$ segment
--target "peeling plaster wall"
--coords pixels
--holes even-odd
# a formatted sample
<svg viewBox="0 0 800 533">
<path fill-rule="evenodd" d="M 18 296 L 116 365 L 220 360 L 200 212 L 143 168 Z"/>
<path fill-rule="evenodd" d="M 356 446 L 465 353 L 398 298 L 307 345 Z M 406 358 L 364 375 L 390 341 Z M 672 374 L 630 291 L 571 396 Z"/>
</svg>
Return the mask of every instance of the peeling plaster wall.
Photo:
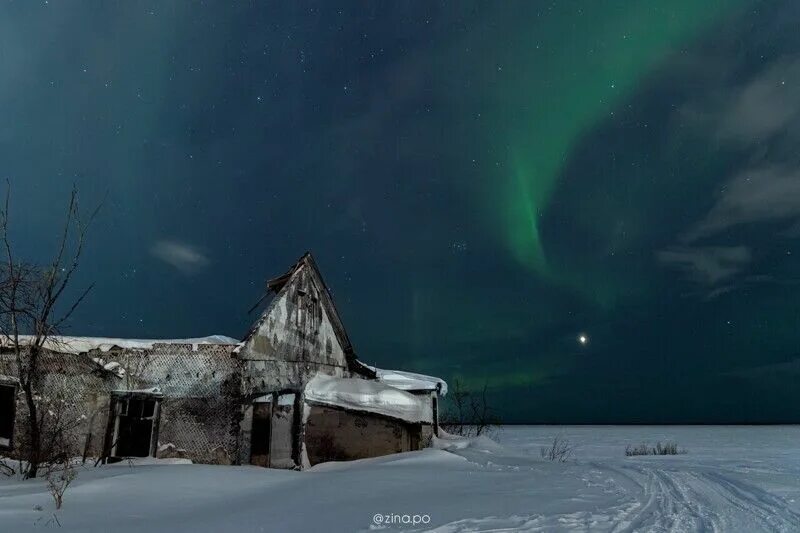
<svg viewBox="0 0 800 533">
<path fill-rule="evenodd" d="M 172 445 L 170 453 L 202 463 L 231 464 L 237 461 L 239 454 L 239 422 L 241 418 L 240 363 L 233 355 L 233 345 L 193 344 L 162 344 L 156 343 L 151 350 L 136 350 L 128 349 L 102 354 L 106 361 L 118 361 L 127 371 L 120 389 L 131 390 L 158 387 L 163 395 L 160 418 L 158 446 Z"/>
<path fill-rule="evenodd" d="M 300 390 L 309 379 L 319 372 L 338 377 L 350 377 L 346 357 L 327 312 L 321 302 L 323 287 L 306 265 L 298 269 L 272 302 L 257 324 L 253 333 L 239 352 L 244 364 L 245 392 L 254 394 L 285 390 Z"/>
<path fill-rule="evenodd" d="M 170 453 L 202 463 L 231 464 L 238 459 L 240 407 L 242 402 L 240 394 L 241 380 L 240 363 L 233 355 L 234 345 L 155 344 L 152 349 L 114 349 L 106 352 L 97 350 L 78 355 L 47 352 L 42 361 L 43 374 L 37 389 L 42 397 L 38 407 L 43 413 L 64 411 L 67 418 L 75 421 L 69 435 L 76 455 L 82 454 L 87 442 L 89 455 L 99 456 L 103 450 L 106 429 L 108 422 L 111 391 L 159 388 L 163 394 L 159 431 L 159 445 L 174 444 Z M 17 397 L 14 444 L 17 449 L 25 446 L 27 409 L 21 390 Z M 118 363 L 126 372 L 121 376 L 102 371 L 99 366 L 92 363 L 92 359 Z M 12 354 L 1 354 L 0 359 L 0 374 L 17 375 Z"/>
<path fill-rule="evenodd" d="M 35 389 L 37 410 L 43 420 L 42 431 L 47 436 L 54 427 L 64 428 L 65 441 L 75 455 L 81 455 L 85 452 L 91 456 L 97 456 L 102 452 L 104 435 L 110 400 L 110 390 L 116 386 L 117 379 L 100 371 L 84 357 L 45 350 L 40 357 L 41 376 Z M 27 420 L 29 414 L 22 390 L 18 386 L 17 390 L 12 457 L 16 457 L 20 450 L 25 449 L 29 440 Z M 0 355 L 0 375 L 18 376 L 14 354 L 7 352 Z"/>
<path fill-rule="evenodd" d="M 306 262 L 302 262 L 272 301 L 254 327 L 238 354 L 243 366 L 242 397 L 251 399 L 262 394 L 291 391 L 298 394 L 291 423 L 272 424 L 272 442 L 291 443 L 291 464 L 286 462 L 285 467 L 300 466 L 303 462 L 304 428 L 302 417 L 302 392 L 307 382 L 319 373 L 339 377 L 352 377 L 345 351 L 328 310 L 332 304 L 324 284 L 314 269 Z M 240 447 L 240 462 L 249 463 L 252 417 L 252 406 L 244 408 Z"/>
</svg>

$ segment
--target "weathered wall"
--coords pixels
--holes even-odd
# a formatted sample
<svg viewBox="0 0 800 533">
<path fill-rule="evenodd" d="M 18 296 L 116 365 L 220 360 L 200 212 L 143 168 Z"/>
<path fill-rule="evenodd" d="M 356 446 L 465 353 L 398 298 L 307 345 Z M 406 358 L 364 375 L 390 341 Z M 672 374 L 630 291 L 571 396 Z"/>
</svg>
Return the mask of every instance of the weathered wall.
<svg viewBox="0 0 800 533">
<path fill-rule="evenodd" d="M 98 456 L 102 454 L 110 404 L 110 391 L 141 389 L 157 387 L 163 392 L 159 430 L 159 445 L 171 444 L 170 453 L 189 458 L 196 462 L 229 464 L 237 461 L 241 410 L 239 361 L 232 355 L 233 345 L 155 344 L 152 349 L 115 349 L 108 352 L 94 351 L 81 355 L 50 353 L 42 360 L 43 375 L 38 388 L 40 410 L 46 414 L 45 423 L 51 418 L 62 417 L 69 420 L 69 439 L 78 455 L 87 447 L 89 455 Z M 21 392 L 18 396 L 14 441 L 16 449 L 25 445 L 27 408 Z M 0 356 L 0 374 L 16 375 L 11 353 Z M 126 371 L 121 377 L 102 370 L 100 365 L 92 363 L 92 358 L 102 360 L 102 364 L 117 363 Z"/>
<path fill-rule="evenodd" d="M 115 386 L 115 378 L 103 372 L 84 357 L 45 351 L 40 357 L 42 374 L 35 389 L 37 410 L 43 421 L 42 426 L 43 435 L 50 435 L 56 430 L 63 431 L 64 439 L 57 446 L 67 446 L 71 454 L 97 456 L 102 452 L 104 435 L 110 399 L 109 391 Z M 13 446 L 13 456 L 26 447 L 28 442 L 28 408 L 22 390 L 18 387 L 17 394 Z M 0 355 L 0 375 L 17 376 L 16 362 L 12 353 L 7 352 Z"/>
<path fill-rule="evenodd" d="M 344 350 L 337 337 L 329 316 L 322 303 L 324 287 L 310 268 L 304 265 L 297 270 L 275 298 L 255 326 L 253 333 L 246 341 L 239 354 L 244 363 L 244 391 L 255 394 L 285 390 L 300 390 L 309 379 L 319 372 L 330 375 L 342 377 L 350 377 Z"/>
<path fill-rule="evenodd" d="M 276 392 L 293 392 L 298 394 L 297 405 L 302 405 L 302 391 L 306 383 L 318 373 L 340 377 L 351 377 L 344 347 L 340 341 L 324 301 L 329 297 L 322 281 L 308 263 L 301 263 L 267 308 L 238 352 L 242 365 L 242 396 L 251 399 L 260 395 Z M 272 466 L 292 467 L 301 463 L 302 426 L 298 409 L 290 409 L 289 414 L 283 413 L 280 418 L 274 418 L 271 437 L 274 446 L 271 459 Z M 249 462 L 252 418 L 252 405 L 245 408 L 240 441 L 240 462 Z"/>
<path fill-rule="evenodd" d="M 311 465 L 327 461 L 354 460 L 420 449 L 420 424 L 409 424 L 379 416 L 363 413 L 358 413 L 317 405 L 307 405 L 308 413 L 305 428 L 305 440 L 306 452 Z"/>
<path fill-rule="evenodd" d="M 106 361 L 117 361 L 128 371 L 119 388 L 131 390 L 158 387 L 163 395 L 159 428 L 159 446 L 168 447 L 171 453 L 203 463 L 230 464 L 237 462 L 239 441 L 239 421 L 241 417 L 240 380 L 239 361 L 231 354 L 234 346 L 205 344 L 157 344 L 150 350 L 123 350 L 103 354 Z"/>
</svg>

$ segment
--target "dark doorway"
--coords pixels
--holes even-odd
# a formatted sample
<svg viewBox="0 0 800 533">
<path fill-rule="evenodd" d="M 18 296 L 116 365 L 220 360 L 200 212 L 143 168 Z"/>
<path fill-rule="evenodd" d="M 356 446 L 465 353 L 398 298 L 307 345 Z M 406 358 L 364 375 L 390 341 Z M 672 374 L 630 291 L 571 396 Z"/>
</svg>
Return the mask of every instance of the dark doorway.
<svg viewBox="0 0 800 533">
<path fill-rule="evenodd" d="M 16 392 L 16 386 L 12 385 L 0 385 L 0 449 L 10 449 L 12 446 L 15 418 Z"/>
<path fill-rule="evenodd" d="M 115 417 L 112 434 L 111 457 L 145 457 L 154 455 L 157 437 L 160 402 L 161 398 L 153 395 L 134 395 L 130 396 L 117 396 L 112 399 L 112 407 Z"/>
<path fill-rule="evenodd" d="M 272 402 L 254 403 L 251 434 L 251 464 L 267 467 L 270 466 L 269 456 L 270 448 L 272 406 Z"/>
</svg>

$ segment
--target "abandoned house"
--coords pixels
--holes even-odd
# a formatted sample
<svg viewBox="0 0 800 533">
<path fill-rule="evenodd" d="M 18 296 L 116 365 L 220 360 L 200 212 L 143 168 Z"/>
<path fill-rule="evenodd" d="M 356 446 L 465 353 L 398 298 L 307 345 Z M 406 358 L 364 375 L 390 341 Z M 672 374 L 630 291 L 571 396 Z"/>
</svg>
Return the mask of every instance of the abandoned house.
<svg viewBox="0 0 800 533">
<path fill-rule="evenodd" d="M 150 341 L 102 338 L 56 337 L 47 340 L 37 389 L 43 417 L 67 421 L 71 440 L 78 453 L 112 461 L 128 457 L 185 457 L 197 462 L 221 464 L 251 464 L 280 468 L 301 468 L 332 460 L 351 460 L 425 448 L 438 429 L 438 399 L 446 393 L 446 384 L 440 379 L 405 372 L 380 370 L 359 361 L 312 255 L 305 255 L 283 275 L 267 283 L 272 299 L 242 342 L 221 335 L 194 339 Z M 0 356 L 0 453 L 12 454 L 25 447 L 26 407 L 15 378 L 15 362 L 8 339 L 4 339 Z"/>
</svg>

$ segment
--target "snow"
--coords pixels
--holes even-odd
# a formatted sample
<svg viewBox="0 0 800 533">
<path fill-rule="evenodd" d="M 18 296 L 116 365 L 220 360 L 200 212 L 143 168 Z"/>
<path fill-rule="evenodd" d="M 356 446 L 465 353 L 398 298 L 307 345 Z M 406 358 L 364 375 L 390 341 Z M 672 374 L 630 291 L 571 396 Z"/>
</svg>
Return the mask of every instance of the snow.
<svg viewBox="0 0 800 533">
<path fill-rule="evenodd" d="M 103 368 L 105 370 L 114 374 L 118 377 L 122 378 L 126 374 L 126 370 L 119 362 L 113 361 L 106 363 L 103 358 L 92 357 L 92 361 Z"/>
<path fill-rule="evenodd" d="M 378 380 L 397 389 L 409 391 L 417 391 L 428 390 L 433 391 L 439 389 L 442 396 L 447 395 L 447 383 L 443 380 L 436 377 L 402 371 L 381 369 L 374 367 L 369 367 L 376 372 Z"/>
<path fill-rule="evenodd" d="M 411 394 L 377 381 L 353 378 L 341 378 L 319 374 L 308 382 L 304 392 L 306 400 L 324 405 L 368 412 L 398 419 L 413 423 L 420 422 L 432 423 L 432 413 L 430 404 Z"/>
<path fill-rule="evenodd" d="M 180 339 L 130 339 L 95 337 L 58 336 L 48 338 L 45 344 L 45 348 L 63 353 L 78 354 L 85 353 L 96 350 L 103 352 L 107 352 L 115 348 L 150 350 L 156 344 L 191 344 L 195 348 L 201 344 L 230 345 L 239 345 L 241 341 L 222 335 L 212 335 L 207 337 Z M 24 344 L 31 341 L 33 337 L 29 336 L 19 336 L 20 344 Z M 3 336 L 0 340 L 3 346 L 11 345 L 11 340 Z"/>
<path fill-rule="evenodd" d="M 134 394 L 157 395 L 161 395 L 162 391 L 160 387 L 157 386 L 155 387 L 139 389 L 118 389 L 111 391 L 112 393 L 125 394 Z"/>
<path fill-rule="evenodd" d="M 278 397 L 278 406 L 292 406 L 295 401 L 295 394 L 283 394 Z"/>
<path fill-rule="evenodd" d="M 541 427 L 505 427 L 494 442 L 484 437 L 471 440 L 451 438 L 437 440 L 435 449 L 351 462 L 322 464 L 303 472 L 246 467 L 180 464 L 186 460 L 146 460 L 80 469 L 77 479 L 64 495 L 64 508 L 56 512 L 44 480 L 25 481 L 0 475 L 0 531 L 27 532 L 50 526 L 65 532 L 206 532 L 409 531 L 452 533 L 471 531 L 644 531 L 722 531 L 727 532 L 800 531 L 800 427 Z M 689 451 L 684 456 L 624 458 L 625 444 L 674 440 Z M 560 435 L 575 445 L 575 457 L 564 464 L 541 460 L 538 449 Z M 414 515 L 428 521 L 409 524 Z M 61 527 L 51 523 L 55 514 Z"/>
<path fill-rule="evenodd" d="M 253 403 L 271 403 L 273 398 L 271 393 L 267 395 L 263 395 L 258 397 L 253 400 Z"/>
</svg>

